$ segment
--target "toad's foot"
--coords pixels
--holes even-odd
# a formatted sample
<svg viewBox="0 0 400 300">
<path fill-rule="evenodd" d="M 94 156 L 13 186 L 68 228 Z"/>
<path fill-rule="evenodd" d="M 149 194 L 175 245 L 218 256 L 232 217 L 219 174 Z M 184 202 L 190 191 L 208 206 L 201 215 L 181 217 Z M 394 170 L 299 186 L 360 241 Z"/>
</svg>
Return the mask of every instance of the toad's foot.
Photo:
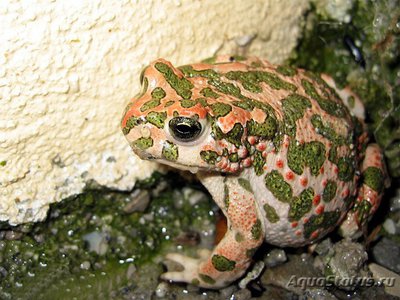
<svg viewBox="0 0 400 300">
<path fill-rule="evenodd" d="M 211 255 L 211 251 L 206 249 L 202 249 L 197 252 L 199 257 L 200 258 L 194 258 L 190 257 L 177 253 L 170 253 L 166 255 L 166 259 L 175 262 L 183 267 L 183 271 L 169 271 L 161 275 L 161 279 L 177 282 L 187 282 L 191 283 L 195 285 L 199 285 L 199 276 L 198 272 L 199 266 Z"/>
</svg>

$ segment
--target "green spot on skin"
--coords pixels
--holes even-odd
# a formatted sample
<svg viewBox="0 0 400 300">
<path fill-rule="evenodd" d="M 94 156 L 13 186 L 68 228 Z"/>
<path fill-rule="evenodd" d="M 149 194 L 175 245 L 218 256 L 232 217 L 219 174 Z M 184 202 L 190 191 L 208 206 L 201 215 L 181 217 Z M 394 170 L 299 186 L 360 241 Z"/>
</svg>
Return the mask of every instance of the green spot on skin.
<svg viewBox="0 0 400 300">
<path fill-rule="evenodd" d="M 368 167 L 363 171 L 362 176 L 363 179 L 362 182 L 374 190 L 379 193 L 383 190 L 384 182 L 384 177 L 383 173 L 379 168 L 375 167 Z"/>
<path fill-rule="evenodd" d="M 251 67 L 256 68 L 258 68 L 263 67 L 263 63 L 262 65 L 261 61 L 254 61 L 250 63 Z"/>
<path fill-rule="evenodd" d="M 208 105 L 206 99 L 204 98 L 199 98 L 195 100 L 199 103 L 200 103 L 201 106 L 206 107 Z"/>
<path fill-rule="evenodd" d="M 260 239 L 262 232 L 262 225 L 260 220 L 258 218 L 255 223 L 252 227 L 251 230 L 251 234 L 253 239 L 256 240 Z"/>
<path fill-rule="evenodd" d="M 221 93 L 234 96 L 238 98 L 244 97 L 241 93 L 240 88 L 233 84 L 224 82 L 219 79 L 210 79 L 212 80 L 208 80 L 208 84 L 212 85 Z"/>
<path fill-rule="evenodd" d="M 192 280 L 191 283 L 192 285 L 197 286 L 201 283 L 200 282 L 199 279 L 196 278 Z"/>
<path fill-rule="evenodd" d="M 299 175 L 301 175 L 305 166 L 309 167 L 312 175 L 317 176 L 319 173 L 321 168 L 325 161 L 326 157 L 326 152 L 324 144 L 320 142 L 316 141 L 312 141 L 308 143 L 299 144 L 297 141 L 291 141 L 289 145 L 287 157 L 288 163 L 289 168 L 294 172 Z"/>
<path fill-rule="evenodd" d="M 213 254 L 211 261 L 215 269 L 221 272 L 231 271 L 234 270 L 236 263 L 235 261 L 230 260 L 224 256 L 215 254 L 214 256 Z"/>
<path fill-rule="evenodd" d="M 224 200 L 225 208 L 228 209 L 229 207 L 230 200 L 229 195 L 229 189 L 227 185 L 225 183 L 224 185 Z"/>
<path fill-rule="evenodd" d="M 261 82 L 265 82 L 273 89 L 278 90 L 282 89 L 294 92 L 294 91 L 298 90 L 296 86 L 279 78 L 277 75 L 269 72 L 261 71 L 250 71 L 246 72 L 240 71 L 231 71 L 225 75 L 228 79 L 237 81 L 241 82 L 243 88 L 253 93 L 259 93 L 263 91 L 262 87 L 260 85 Z"/>
<path fill-rule="evenodd" d="M 216 58 L 216 56 L 212 56 L 212 57 L 207 58 L 201 61 L 201 62 L 209 64 L 214 64 L 216 61 L 217 56 Z"/>
<path fill-rule="evenodd" d="M 271 223 L 275 223 L 279 221 L 279 216 L 276 211 L 274 207 L 268 204 L 264 204 L 264 206 L 263 207 L 266 214 L 266 216 L 267 220 Z"/>
<path fill-rule="evenodd" d="M 364 198 L 361 202 L 355 205 L 354 210 L 357 211 L 357 220 L 360 225 L 362 225 L 367 221 L 369 216 L 370 216 L 370 211 L 372 207 L 372 205 L 370 202 L 365 199 Z"/>
<path fill-rule="evenodd" d="M 346 182 L 352 180 L 354 176 L 355 167 L 353 166 L 354 160 L 350 160 L 352 159 L 348 157 L 340 157 L 338 160 L 337 166 L 339 171 L 338 174 L 339 179 Z"/>
<path fill-rule="evenodd" d="M 303 233 L 305 238 L 308 239 L 315 230 L 320 229 L 328 229 L 336 225 L 339 220 L 340 214 L 341 213 L 337 210 L 338 211 L 331 211 L 325 212 L 319 215 L 313 215 L 309 218 L 308 222 L 304 224 L 304 231 Z"/>
<path fill-rule="evenodd" d="M 333 130 L 332 126 L 326 125 L 324 124 L 320 115 L 313 115 L 311 118 L 311 122 L 315 129 L 317 133 L 321 135 L 337 145 L 341 145 L 345 143 L 346 139 L 338 134 Z"/>
<path fill-rule="evenodd" d="M 225 135 L 217 124 L 213 119 L 211 122 L 211 127 L 212 131 L 211 133 L 212 137 L 216 140 L 220 140 L 226 137 L 225 136 Z"/>
<path fill-rule="evenodd" d="M 276 71 L 281 74 L 285 76 L 295 76 L 297 73 L 296 69 L 291 67 L 292 66 L 283 65 L 281 65 L 277 67 Z"/>
<path fill-rule="evenodd" d="M 337 164 L 338 158 L 337 151 L 337 147 L 336 145 L 332 145 L 329 151 L 328 158 L 329 161 L 335 164 Z"/>
<path fill-rule="evenodd" d="M 256 252 L 258 248 L 249 248 L 251 249 L 247 249 L 246 252 L 246 257 L 251 258 L 253 257 Z"/>
<path fill-rule="evenodd" d="M 215 165 L 213 164 L 215 164 L 218 157 L 218 156 L 217 152 L 211 150 L 207 150 L 205 151 L 201 151 L 200 153 L 200 157 L 201 157 L 203 161 L 207 162 L 209 164 Z"/>
<path fill-rule="evenodd" d="M 239 160 L 239 158 L 238 153 L 231 153 L 228 158 L 230 162 L 238 162 Z"/>
<path fill-rule="evenodd" d="M 294 137 L 296 134 L 296 121 L 303 117 L 307 108 L 311 108 L 311 103 L 309 99 L 300 95 L 296 94 L 292 94 L 282 100 L 282 107 L 284 115 L 285 131 L 288 135 Z"/>
<path fill-rule="evenodd" d="M 301 82 L 306 93 L 315 100 L 317 101 L 322 110 L 326 111 L 329 114 L 338 117 L 344 117 L 346 114 L 346 109 L 343 105 L 336 102 L 332 100 L 324 98 L 325 97 L 320 96 L 314 86 L 310 81 L 303 79 Z"/>
<path fill-rule="evenodd" d="M 167 116 L 166 112 L 154 112 L 152 111 L 146 116 L 146 120 L 150 123 L 159 128 L 164 128 L 164 123 Z"/>
<path fill-rule="evenodd" d="M 6 166 L 7 162 L 7 161 L 4 160 L 0 162 L 0 166 L 2 167 Z"/>
<path fill-rule="evenodd" d="M 239 243 L 244 241 L 245 239 L 243 235 L 239 232 L 238 231 L 235 235 L 235 241 Z"/>
<path fill-rule="evenodd" d="M 203 274 L 200 273 L 199 276 L 200 279 L 204 282 L 211 285 L 215 284 L 215 280 L 211 277 L 207 275 Z"/>
<path fill-rule="evenodd" d="M 149 148 L 153 146 L 153 140 L 152 138 L 148 138 L 142 137 L 136 140 L 132 143 L 133 147 L 140 148 L 138 149 L 144 150 Z"/>
<path fill-rule="evenodd" d="M 192 78 L 195 77 L 202 77 L 210 79 L 218 79 L 220 76 L 216 71 L 211 69 L 199 70 L 194 70 L 192 65 L 185 65 L 178 68 L 184 73 L 185 78 L 186 77 Z"/>
<path fill-rule="evenodd" d="M 292 140 L 289 145 L 288 149 L 287 158 L 289 168 L 295 173 L 299 175 L 303 173 L 304 162 L 303 155 L 304 145 Z"/>
<path fill-rule="evenodd" d="M 310 142 L 305 144 L 303 158 L 304 156 L 306 165 L 310 167 L 311 174 L 315 176 L 319 174 L 320 170 L 326 159 L 326 155 L 325 146 L 320 142 L 316 141 L 312 141 Z"/>
<path fill-rule="evenodd" d="M 255 174 L 258 176 L 262 175 L 264 172 L 264 166 L 266 162 L 262 155 L 262 152 L 258 151 L 256 151 L 253 156 L 253 163 Z"/>
<path fill-rule="evenodd" d="M 304 215 L 310 211 L 312 207 L 312 203 L 314 195 L 314 192 L 312 188 L 308 188 L 304 190 L 303 190 L 299 196 L 293 198 L 290 204 L 290 208 L 289 210 L 288 217 L 289 221 L 299 221 Z"/>
<path fill-rule="evenodd" d="M 169 101 L 167 101 L 164 105 L 164 107 L 168 107 L 174 104 L 176 102 L 171 100 Z"/>
<path fill-rule="evenodd" d="M 214 117 L 218 118 L 219 117 L 223 117 L 227 115 L 227 114 L 231 112 L 232 108 L 229 104 L 224 103 L 220 102 L 216 102 L 218 103 L 213 103 L 211 106 L 212 112 L 213 110 Z"/>
<path fill-rule="evenodd" d="M 146 120 L 141 119 L 143 118 L 139 118 L 132 116 L 127 120 L 126 125 L 122 130 L 125 135 L 129 133 L 131 129 L 138 125 L 146 122 Z"/>
<path fill-rule="evenodd" d="M 188 108 L 192 107 L 197 104 L 197 102 L 193 100 L 185 99 L 184 99 L 180 101 L 182 107 L 184 108 Z"/>
<path fill-rule="evenodd" d="M 226 140 L 234 145 L 238 148 L 242 145 L 242 139 L 241 141 L 244 131 L 244 130 L 243 126 L 239 123 L 235 123 L 235 124 L 232 129 L 228 132 L 226 133 L 225 138 Z"/>
<path fill-rule="evenodd" d="M 263 123 L 259 123 L 255 121 L 252 119 L 246 123 L 247 133 L 248 136 L 258 136 L 263 138 L 264 139 L 270 140 L 275 136 L 277 129 L 277 123 L 275 119 L 270 117 L 268 117 Z"/>
<path fill-rule="evenodd" d="M 205 88 L 200 91 L 200 94 L 204 96 L 204 97 L 213 98 L 215 99 L 219 97 L 220 95 L 212 90 L 212 89 L 208 87 L 209 88 Z"/>
<path fill-rule="evenodd" d="M 163 99 L 166 95 L 165 91 L 161 88 L 160 87 L 156 87 L 151 93 L 152 98 L 155 99 L 159 100 Z"/>
<path fill-rule="evenodd" d="M 323 192 L 322 197 L 323 201 L 326 202 L 330 202 L 335 197 L 337 189 L 337 185 L 335 181 L 329 180 L 328 180 Z"/>
<path fill-rule="evenodd" d="M 239 185 L 247 191 L 251 193 L 253 193 L 253 191 L 250 183 L 249 180 L 242 178 L 238 178 L 238 181 Z"/>
<path fill-rule="evenodd" d="M 177 145 L 173 144 L 172 142 L 166 141 L 164 144 L 162 151 L 162 156 L 166 159 L 170 161 L 175 161 L 179 158 L 178 149 Z"/>
<path fill-rule="evenodd" d="M 193 85 L 190 81 L 185 78 L 179 78 L 168 65 L 165 64 L 160 62 L 155 63 L 155 67 L 159 72 L 163 74 L 165 78 L 168 83 L 176 92 L 176 93 L 184 99 L 188 99 L 190 98 L 192 94 L 191 90 L 194 86 Z"/>
<path fill-rule="evenodd" d="M 347 100 L 349 106 L 352 110 L 355 106 L 355 100 L 354 96 L 349 96 Z"/>
<path fill-rule="evenodd" d="M 283 177 L 277 170 L 273 170 L 265 176 L 265 182 L 266 186 L 271 192 L 278 200 L 283 202 L 290 203 L 290 202 L 292 198 L 292 189 L 290 185 L 285 181 Z"/>
<path fill-rule="evenodd" d="M 150 109 L 157 107 L 161 103 L 159 99 L 154 99 L 150 100 L 146 102 L 141 106 L 140 111 L 143 112 Z"/>
</svg>

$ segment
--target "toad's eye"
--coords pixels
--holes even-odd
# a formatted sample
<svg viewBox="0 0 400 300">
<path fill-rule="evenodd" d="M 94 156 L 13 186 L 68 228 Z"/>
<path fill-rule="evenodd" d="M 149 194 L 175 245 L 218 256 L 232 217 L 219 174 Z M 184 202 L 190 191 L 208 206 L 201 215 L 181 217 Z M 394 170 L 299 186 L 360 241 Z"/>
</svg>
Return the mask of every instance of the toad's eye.
<svg viewBox="0 0 400 300">
<path fill-rule="evenodd" d="M 169 129 L 171 134 L 176 140 L 184 142 L 189 142 L 194 140 L 198 137 L 201 132 L 202 128 L 201 124 L 196 120 L 192 118 L 184 117 L 173 117 L 169 122 Z"/>
</svg>

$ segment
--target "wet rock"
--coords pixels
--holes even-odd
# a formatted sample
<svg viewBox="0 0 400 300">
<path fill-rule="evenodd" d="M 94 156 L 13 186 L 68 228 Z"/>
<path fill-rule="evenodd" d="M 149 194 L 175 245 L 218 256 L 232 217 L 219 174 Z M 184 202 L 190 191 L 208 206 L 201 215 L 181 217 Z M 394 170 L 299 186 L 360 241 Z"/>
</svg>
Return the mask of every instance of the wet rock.
<svg viewBox="0 0 400 300">
<path fill-rule="evenodd" d="M 233 285 L 228 286 L 220 290 L 220 295 L 222 299 L 230 299 L 234 293 L 238 290 L 237 286 Z"/>
<path fill-rule="evenodd" d="M 264 260 L 266 267 L 270 268 L 273 267 L 274 267 L 287 261 L 287 257 L 285 251 L 282 249 L 273 249 L 265 256 Z"/>
<path fill-rule="evenodd" d="M 7 231 L 6 230 L 4 237 L 7 240 L 20 240 L 22 238 L 23 234 L 22 232 L 11 230 Z"/>
<path fill-rule="evenodd" d="M 383 266 L 395 272 L 400 273 L 400 249 L 399 245 L 395 242 L 385 237 L 383 237 L 372 249 L 372 254 L 374 259 L 378 264 Z"/>
<path fill-rule="evenodd" d="M 275 286 L 271 285 L 267 286 L 265 291 L 260 299 L 264 299 L 283 300 L 290 300 L 299 299 L 298 295 L 295 294 L 285 289 Z"/>
<path fill-rule="evenodd" d="M 368 278 L 370 275 L 365 265 L 368 258 L 367 253 L 362 245 L 346 239 L 343 239 L 334 245 L 327 253 L 316 258 L 315 262 L 315 266 L 320 268 L 327 278 L 328 282 L 331 282 L 339 288 L 349 291 L 354 290 L 357 286 L 359 282 L 358 282 L 357 278 Z"/>
<path fill-rule="evenodd" d="M 135 212 L 142 212 L 146 209 L 148 205 L 150 200 L 150 196 L 148 191 L 146 190 L 138 190 L 140 189 L 136 190 L 131 194 L 129 198 L 129 202 L 124 206 L 123 211 L 128 214 Z"/>
<path fill-rule="evenodd" d="M 328 291 L 322 288 L 317 288 L 313 289 L 306 290 L 302 297 L 302 299 L 313 300 L 337 300 L 337 298 L 332 294 Z"/>
<path fill-rule="evenodd" d="M 234 293 L 230 299 L 241 300 L 247 300 L 251 299 L 251 292 L 247 289 L 242 289 Z"/>
<path fill-rule="evenodd" d="M 314 250 L 318 255 L 325 255 L 331 250 L 333 246 L 331 240 L 328 238 L 325 239 L 319 242 L 316 246 Z"/>
<path fill-rule="evenodd" d="M 398 297 L 400 297 L 400 275 L 397 274 L 377 264 L 373 263 L 369 264 L 370 265 L 368 266 L 371 271 L 375 280 L 383 285 L 386 293 Z"/>
<path fill-rule="evenodd" d="M 384 221 L 383 225 L 383 229 L 384 228 L 386 232 L 392 235 L 396 234 L 397 232 L 396 224 L 393 219 L 388 218 Z"/>
<path fill-rule="evenodd" d="M 298 295 L 302 295 L 305 291 L 313 285 L 313 278 L 321 278 L 322 274 L 314 267 L 312 257 L 306 253 L 302 255 L 288 255 L 288 262 L 275 267 L 266 269 L 265 273 L 261 276 L 261 282 L 264 286 L 273 285 L 286 289 Z"/>
</svg>

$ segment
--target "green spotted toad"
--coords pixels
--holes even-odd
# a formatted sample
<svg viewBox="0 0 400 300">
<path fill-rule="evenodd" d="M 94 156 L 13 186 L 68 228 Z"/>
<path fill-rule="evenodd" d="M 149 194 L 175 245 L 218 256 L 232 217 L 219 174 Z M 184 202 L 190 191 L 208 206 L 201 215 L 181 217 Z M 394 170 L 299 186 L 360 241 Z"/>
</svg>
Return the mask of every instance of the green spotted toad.
<svg viewBox="0 0 400 300">
<path fill-rule="evenodd" d="M 241 58 L 218 56 L 206 61 L 176 68 L 168 61 L 159 59 L 150 64 L 142 74 L 142 92 L 128 104 L 122 120 L 122 129 L 134 152 L 143 159 L 149 159 L 180 169 L 194 172 L 227 218 L 228 228 L 224 237 L 212 251 L 200 251 L 200 258 L 190 258 L 173 252 L 166 257 L 183 265 L 183 271 L 163 273 L 163 279 L 192 283 L 207 288 L 219 288 L 227 285 L 244 274 L 251 262 L 253 254 L 264 241 L 279 246 L 300 246 L 313 243 L 340 224 L 343 234 L 351 236 L 368 221 L 379 205 L 387 179 L 382 152 L 376 144 L 369 144 L 364 122 L 364 108 L 357 96 L 348 89 L 339 90 L 332 79 L 325 75 L 316 75 L 304 70 L 275 65 L 257 58 Z"/>
</svg>

